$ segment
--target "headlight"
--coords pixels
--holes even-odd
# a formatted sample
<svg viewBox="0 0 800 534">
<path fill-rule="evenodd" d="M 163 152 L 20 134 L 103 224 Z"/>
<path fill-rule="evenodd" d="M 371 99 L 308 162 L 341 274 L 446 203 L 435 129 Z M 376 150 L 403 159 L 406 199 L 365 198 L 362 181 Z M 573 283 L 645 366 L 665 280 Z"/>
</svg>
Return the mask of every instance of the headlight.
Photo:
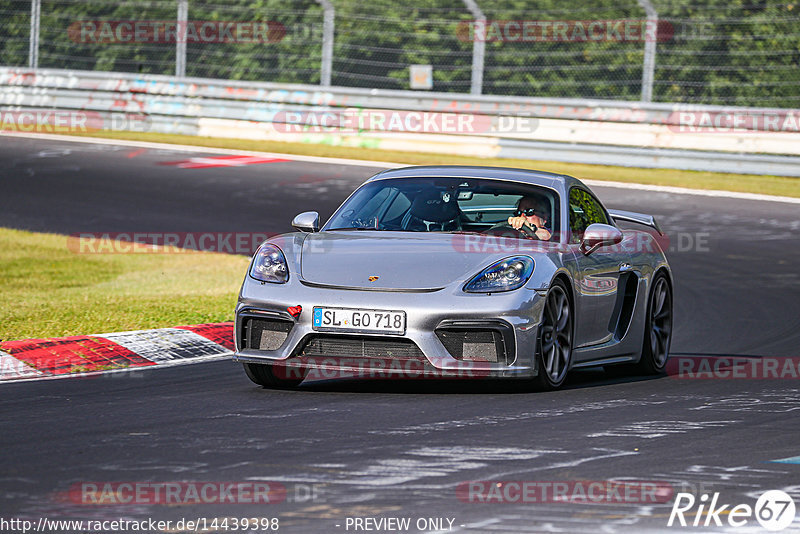
<svg viewBox="0 0 800 534">
<path fill-rule="evenodd" d="M 517 289 L 525 284 L 529 279 L 534 269 L 534 263 L 532 259 L 526 256 L 516 256 L 501 260 L 493 264 L 471 279 L 463 288 L 464 292 L 477 293 L 502 292 Z"/>
<path fill-rule="evenodd" d="M 250 276 L 255 279 L 263 282 L 278 283 L 286 283 L 289 278 L 289 273 L 287 264 L 283 253 L 276 245 L 266 244 L 259 248 L 254 257 L 250 271 Z"/>
</svg>

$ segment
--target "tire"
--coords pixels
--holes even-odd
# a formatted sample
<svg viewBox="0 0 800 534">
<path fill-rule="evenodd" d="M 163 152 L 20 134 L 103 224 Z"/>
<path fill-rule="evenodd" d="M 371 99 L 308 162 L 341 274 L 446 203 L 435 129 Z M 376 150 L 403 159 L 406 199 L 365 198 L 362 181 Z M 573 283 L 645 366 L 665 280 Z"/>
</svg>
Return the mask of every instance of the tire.
<svg viewBox="0 0 800 534">
<path fill-rule="evenodd" d="M 574 317 L 566 286 L 562 281 L 558 280 L 553 283 L 547 295 L 542 319 L 536 344 L 536 355 L 538 370 L 534 383 L 538 390 L 553 390 L 559 388 L 565 381 L 571 362 L 573 349 L 572 344 L 574 329 Z"/>
<path fill-rule="evenodd" d="M 279 376 L 275 371 L 273 365 L 267 364 L 245 363 L 243 365 L 246 374 L 251 381 L 266 388 L 277 389 L 292 389 L 298 386 L 304 380 L 307 370 L 300 370 L 301 376 L 296 378 L 295 377 L 289 378 Z"/>
<path fill-rule="evenodd" d="M 645 374 L 660 374 L 664 372 L 669 355 L 673 322 L 672 315 L 672 289 L 666 276 L 662 273 L 657 273 L 652 282 L 648 302 L 643 344 L 640 361 L 636 366 L 637 372 Z"/>
</svg>

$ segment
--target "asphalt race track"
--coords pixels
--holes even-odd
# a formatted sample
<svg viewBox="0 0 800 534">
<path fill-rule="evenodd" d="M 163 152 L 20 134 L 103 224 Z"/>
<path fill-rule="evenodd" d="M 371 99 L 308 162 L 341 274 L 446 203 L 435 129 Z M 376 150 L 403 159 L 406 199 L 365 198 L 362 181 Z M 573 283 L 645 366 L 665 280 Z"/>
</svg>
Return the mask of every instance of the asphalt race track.
<svg viewBox="0 0 800 534">
<path fill-rule="evenodd" d="M 452 532 L 613 532 L 710 531 L 713 527 L 666 528 L 673 500 L 663 503 L 477 503 L 460 500 L 456 490 L 467 481 L 660 481 L 696 495 L 720 493 L 719 503 L 752 505 L 765 490 L 784 489 L 800 504 L 800 464 L 773 461 L 800 456 L 800 379 L 658 378 L 612 376 L 599 369 L 573 373 L 564 391 L 534 394 L 508 383 L 326 380 L 303 385 L 298 391 L 270 391 L 254 386 L 235 363 L 224 361 L 98 377 L 0 384 L 2 517 L 65 519 L 279 517 L 281 532 L 354 532 L 346 518 L 409 517 L 413 533 L 417 519 L 444 518 L 443 529 L 431 521 L 421 530 Z M 288 231 L 292 216 L 316 208 L 325 219 L 354 188 L 378 168 L 288 161 L 226 168 L 187 169 L 161 163 L 214 154 L 0 137 L 0 226 L 65 234 L 88 232 Z M 800 358 L 800 209 L 794 204 L 595 187 L 606 206 L 655 214 L 671 240 L 670 258 L 676 284 L 673 356 L 745 356 L 753 359 Z M 286 501 L 272 504 L 81 505 L 65 496 L 73 485 L 86 482 L 271 481 L 286 487 Z M 753 517 L 744 528 L 729 527 L 724 513 L 722 532 L 761 532 Z"/>
</svg>

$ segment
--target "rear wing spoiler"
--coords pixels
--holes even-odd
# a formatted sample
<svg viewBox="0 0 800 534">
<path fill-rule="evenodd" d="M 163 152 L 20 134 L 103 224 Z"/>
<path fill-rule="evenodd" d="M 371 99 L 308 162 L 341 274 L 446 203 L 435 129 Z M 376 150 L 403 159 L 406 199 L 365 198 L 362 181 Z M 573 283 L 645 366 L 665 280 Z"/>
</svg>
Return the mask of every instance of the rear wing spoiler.
<svg viewBox="0 0 800 534">
<path fill-rule="evenodd" d="M 617 221 L 623 221 L 641 224 L 655 229 L 660 235 L 664 235 L 657 222 L 653 216 L 639 213 L 621 210 L 613 210 L 609 209 L 608 212 L 613 219 Z"/>
</svg>

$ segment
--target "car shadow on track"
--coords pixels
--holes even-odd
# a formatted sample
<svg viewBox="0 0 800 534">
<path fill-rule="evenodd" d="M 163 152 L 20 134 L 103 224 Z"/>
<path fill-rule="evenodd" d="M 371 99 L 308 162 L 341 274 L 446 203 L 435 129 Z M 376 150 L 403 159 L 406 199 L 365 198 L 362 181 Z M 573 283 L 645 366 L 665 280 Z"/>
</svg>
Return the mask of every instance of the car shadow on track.
<svg viewBox="0 0 800 534">
<path fill-rule="evenodd" d="M 627 366 L 594 367 L 571 370 L 564 385 L 555 392 L 601 387 L 609 387 L 622 384 L 665 379 L 779 378 L 778 371 L 787 373 L 794 379 L 800 372 L 800 366 L 796 362 L 797 358 L 777 357 L 747 354 L 711 353 L 672 353 L 665 372 L 657 375 L 638 375 Z M 507 379 L 463 378 L 409 379 L 385 378 L 318 378 L 303 382 L 299 387 L 298 391 L 368 393 L 419 394 L 503 394 L 548 393 L 534 387 L 530 381 Z M 787 361 L 794 366 L 786 367 Z"/>
<path fill-rule="evenodd" d="M 381 379 L 363 378 L 359 379 L 340 378 L 325 380 L 311 380 L 304 382 L 298 387 L 299 391 L 355 393 L 429 394 L 505 394 L 548 393 L 533 387 L 530 382 L 522 380 L 479 379 Z M 667 374 L 654 376 L 634 375 L 623 375 L 619 373 L 606 371 L 599 367 L 571 371 L 564 385 L 558 391 L 606 386 L 625 383 L 655 380 L 665 378 Z"/>
</svg>

